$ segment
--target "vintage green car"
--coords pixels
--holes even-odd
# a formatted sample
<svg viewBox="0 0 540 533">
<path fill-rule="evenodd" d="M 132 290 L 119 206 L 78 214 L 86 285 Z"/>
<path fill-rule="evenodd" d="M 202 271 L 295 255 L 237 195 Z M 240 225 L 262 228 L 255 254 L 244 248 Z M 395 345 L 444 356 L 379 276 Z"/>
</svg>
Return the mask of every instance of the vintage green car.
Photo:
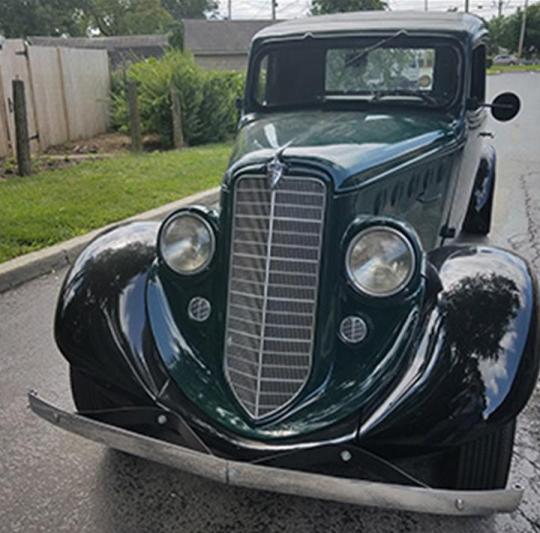
<svg viewBox="0 0 540 533">
<path fill-rule="evenodd" d="M 525 260 L 510 252 L 484 244 L 458 243 L 462 231 L 483 236 L 489 233 L 495 182 L 494 148 L 484 144 L 487 106 L 498 120 L 511 120 L 519 110 L 519 99 L 508 92 L 485 104 L 486 28 L 480 19 L 466 14 L 363 12 L 290 21 L 263 29 L 253 40 L 237 141 L 222 185 L 219 208 L 185 207 L 159 223 L 131 223 L 105 232 L 84 250 L 65 279 L 58 305 L 55 328 L 57 343 L 70 365 L 73 396 L 79 413 L 66 413 L 32 393 L 29 401 L 34 412 L 63 428 L 110 446 L 229 484 L 361 504 L 444 514 L 477 514 L 512 511 L 519 503 L 523 489 L 506 486 L 513 446 L 516 418 L 530 397 L 538 375 L 537 298 L 534 276 Z"/>
</svg>

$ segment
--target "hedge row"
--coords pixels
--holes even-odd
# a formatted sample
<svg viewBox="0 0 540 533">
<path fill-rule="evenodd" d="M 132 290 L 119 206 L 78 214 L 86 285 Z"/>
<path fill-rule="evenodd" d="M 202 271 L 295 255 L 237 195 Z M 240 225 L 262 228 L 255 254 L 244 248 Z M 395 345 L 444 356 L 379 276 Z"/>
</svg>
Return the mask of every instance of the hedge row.
<svg viewBox="0 0 540 533">
<path fill-rule="evenodd" d="M 116 128 L 127 133 L 129 129 L 125 82 L 126 78 L 136 81 L 138 86 L 139 107 L 143 132 L 159 134 L 164 145 L 171 146 L 172 140 L 171 88 L 176 86 L 180 98 L 182 113 L 182 124 L 185 141 L 190 145 L 224 141 L 234 133 L 237 122 L 236 98 L 242 95 L 244 83 L 244 75 L 236 72 L 214 71 L 206 71 L 199 67 L 190 55 L 179 51 L 170 51 L 160 59 L 153 58 L 132 64 L 125 73 L 117 73 L 113 80 L 113 123 Z"/>
</svg>

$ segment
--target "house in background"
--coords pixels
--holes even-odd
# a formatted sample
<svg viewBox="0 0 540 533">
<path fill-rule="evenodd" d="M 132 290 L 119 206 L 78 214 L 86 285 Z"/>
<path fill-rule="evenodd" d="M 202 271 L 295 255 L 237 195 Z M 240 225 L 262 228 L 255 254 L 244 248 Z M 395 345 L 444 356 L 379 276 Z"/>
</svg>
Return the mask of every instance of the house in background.
<svg viewBox="0 0 540 533">
<path fill-rule="evenodd" d="M 246 69 L 250 43 L 254 35 L 260 30 L 276 22 L 271 20 L 224 20 L 184 19 L 184 48 L 192 53 L 197 63 L 205 69 L 234 70 L 241 71 Z M 126 36 L 81 38 L 65 37 L 29 37 L 28 41 L 30 45 L 107 50 L 113 70 L 123 65 L 151 57 L 162 57 L 168 46 L 168 35 L 130 35 Z"/>
<path fill-rule="evenodd" d="M 184 43 L 185 49 L 190 51 L 199 65 L 205 69 L 234 70 L 241 71 L 246 69 L 250 44 L 253 37 L 259 30 L 279 21 L 267 20 L 216 20 L 194 19 L 184 19 Z"/>
</svg>

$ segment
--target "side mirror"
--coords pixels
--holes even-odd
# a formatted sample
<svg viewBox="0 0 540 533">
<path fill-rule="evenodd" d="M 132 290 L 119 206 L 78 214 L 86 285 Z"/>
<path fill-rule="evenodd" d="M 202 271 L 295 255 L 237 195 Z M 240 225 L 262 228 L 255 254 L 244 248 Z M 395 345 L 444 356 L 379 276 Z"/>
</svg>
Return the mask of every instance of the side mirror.
<svg viewBox="0 0 540 533">
<path fill-rule="evenodd" d="M 519 113 L 521 107 L 521 103 L 519 98 L 515 93 L 506 92 L 498 95 L 493 101 L 491 105 L 491 109 L 492 115 L 496 120 L 504 122 L 511 120 Z"/>
</svg>

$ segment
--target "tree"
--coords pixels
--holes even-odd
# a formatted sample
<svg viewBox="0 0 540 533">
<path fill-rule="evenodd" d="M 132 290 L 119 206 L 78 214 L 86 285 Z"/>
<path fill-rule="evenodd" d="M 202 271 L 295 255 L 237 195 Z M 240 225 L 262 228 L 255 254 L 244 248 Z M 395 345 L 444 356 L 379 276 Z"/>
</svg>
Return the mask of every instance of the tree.
<svg viewBox="0 0 540 533">
<path fill-rule="evenodd" d="M 63 35 L 71 35 L 76 36 L 85 34 L 85 28 L 81 26 L 81 19 L 83 15 L 76 0 L 0 0 L 0 33 L 9 38 L 20 38 L 33 35 L 58 36 Z"/>
<path fill-rule="evenodd" d="M 0 32 L 7 37 L 24 37 L 33 35 L 52 36 L 81 36 L 98 33 L 102 36 L 164 33 L 171 32 L 175 34 L 182 33 L 177 24 L 183 18 L 200 18 L 218 7 L 215 0 L 0 0 Z"/>
<path fill-rule="evenodd" d="M 518 9 L 514 14 L 507 16 L 502 16 L 494 18 L 488 23 L 491 41 L 490 53 L 496 54 L 499 48 L 504 48 L 515 53 L 518 47 L 522 16 L 522 10 Z M 536 3 L 528 7 L 527 12 L 527 21 L 524 45 L 524 50 L 527 56 L 532 51 L 536 51 L 540 50 L 540 4 Z"/>
<path fill-rule="evenodd" d="M 319 15 L 323 14 L 373 10 L 383 10 L 387 8 L 387 2 L 383 0 L 312 0 L 311 13 L 314 15 Z"/>
<path fill-rule="evenodd" d="M 218 2 L 214 0 L 162 0 L 163 7 L 169 12 L 174 19 L 179 20 L 185 18 L 204 18 L 206 14 L 214 13 L 218 7 Z"/>
<path fill-rule="evenodd" d="M 82 8 L 87 28 L 96 31 L 105 36 L 164 33 L 173 20 L 172 16 L 163 6 L 160 0 L 82 0 Z"/>
</svg>

